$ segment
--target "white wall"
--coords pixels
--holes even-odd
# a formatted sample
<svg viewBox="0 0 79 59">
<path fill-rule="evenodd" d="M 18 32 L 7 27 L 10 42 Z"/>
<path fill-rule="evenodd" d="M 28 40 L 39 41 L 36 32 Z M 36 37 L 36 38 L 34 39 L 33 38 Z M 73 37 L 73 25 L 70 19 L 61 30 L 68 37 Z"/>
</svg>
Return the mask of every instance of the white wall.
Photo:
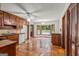
<svg viewBox="0 0 79 59">
<path fill-rule="evenodd" d="M 59 22 L 59 30 L 60 28 L 59 33 L 63 34 L 62 33 L 62 19 L 60 19 Z"/>
<path fill-rule="evenodd" d="M 37 34 L 37 26 L 38 25 L 34 24 L 34 36 L 38 35 Z"/>
</svg>

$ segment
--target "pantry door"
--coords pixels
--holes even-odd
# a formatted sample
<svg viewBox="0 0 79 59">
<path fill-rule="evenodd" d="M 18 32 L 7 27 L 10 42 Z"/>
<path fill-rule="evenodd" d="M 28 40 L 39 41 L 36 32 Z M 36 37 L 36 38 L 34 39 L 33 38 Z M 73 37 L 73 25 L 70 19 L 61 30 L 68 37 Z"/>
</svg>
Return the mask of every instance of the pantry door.
<svg viewBox="0 0 79 59">
<path fill-rule="evenodd" d="M 75 56 L 77 55 L 77 4 L 73 4 L 71 5 L 69 11 L 70 9 L 70 49 L 68 50 L 72 50 L 71 51 L 70 55 Z"/>
<path fill-rule="evenodd" d="M 77 52 L 76 50 L 78 57 L 79 55 L 79 4 L 77 4 L 77 30 L 78 28 L 77 33 Z"/>
</svg>

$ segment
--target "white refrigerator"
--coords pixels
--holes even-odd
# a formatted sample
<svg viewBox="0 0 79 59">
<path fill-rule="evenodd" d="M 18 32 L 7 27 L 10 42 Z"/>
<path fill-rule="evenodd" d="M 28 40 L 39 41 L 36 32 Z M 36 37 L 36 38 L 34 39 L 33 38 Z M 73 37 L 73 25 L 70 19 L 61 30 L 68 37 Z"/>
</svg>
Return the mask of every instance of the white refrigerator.
<svg viewBox="0 0 79 59">
<path fill-rule="evenodd" d="M 25 25 L 22 26 L 24 27 L 20 30 L 19 39 L 19 44 L 20 44 L 26 41 L 27 37 L 27 26 Z"/>
</svg>

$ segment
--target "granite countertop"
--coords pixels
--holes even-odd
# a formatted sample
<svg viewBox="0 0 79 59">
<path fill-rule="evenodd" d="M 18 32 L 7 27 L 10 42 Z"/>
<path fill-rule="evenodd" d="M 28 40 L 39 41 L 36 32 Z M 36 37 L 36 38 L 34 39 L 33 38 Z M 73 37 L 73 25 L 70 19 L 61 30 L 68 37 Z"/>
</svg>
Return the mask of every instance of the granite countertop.
<svg viewBox="0 0 79 59">
<path fill-rule="evenodd" d="M 11 33 L 9 34 L 0 34 L 0 37 L 4 36 L 13 35 L 20 34 L 18 33 Z"/>
<path fill-rule="evenodd" d="M 13 35 L 24 34 L 26 33 L 11 33 L 9 34 L 0 34 L 0 37 L 4 36 Z"/>
<path fill-rule="evenodd" d="M 12 45 L 10 44 L 15 44 L 16 42 L 17 41 L 5 40 L 0 40 L 0 48 L 1 48 L 5 46 Z"/>
</svg>

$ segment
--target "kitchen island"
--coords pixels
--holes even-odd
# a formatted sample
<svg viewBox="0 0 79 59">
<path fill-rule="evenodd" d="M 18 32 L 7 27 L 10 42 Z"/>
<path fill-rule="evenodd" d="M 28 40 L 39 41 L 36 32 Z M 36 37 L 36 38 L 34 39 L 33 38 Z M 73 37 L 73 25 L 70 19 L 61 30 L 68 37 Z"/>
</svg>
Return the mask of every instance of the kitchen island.
<svg viewBox="0 0 79 59">
<path fill-rule="evenodd" d="M 0 54 L 5 54 L 5 53 L 9 56 L 16 56 L 16 41 L 8 40 L 0 40 Z"/>
</svg>

